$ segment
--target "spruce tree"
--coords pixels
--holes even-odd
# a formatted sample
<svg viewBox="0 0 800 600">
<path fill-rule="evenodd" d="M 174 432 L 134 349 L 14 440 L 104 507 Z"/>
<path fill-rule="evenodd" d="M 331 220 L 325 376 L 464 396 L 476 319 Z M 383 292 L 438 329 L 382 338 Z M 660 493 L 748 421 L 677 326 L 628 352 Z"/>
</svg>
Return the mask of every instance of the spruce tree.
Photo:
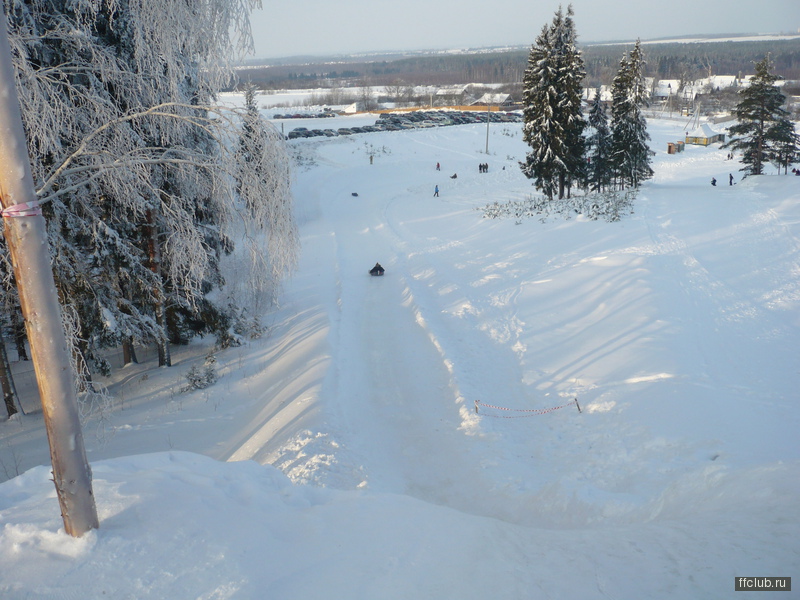
<svg viewBox="0 0 800 600">
<path fill-rule="evenodd" d="M 644 61 L 640 42 L 638 39 L 629 55 L 621 58 L 619 70 L 613 81 L 612 90 L 612 159 L 617 180 L 620 186 L 638 187 L 643 181 L 653 176 L 651 165 L 651 152 L 647 143 L 650 137 L 647 131 L 647 124 L 640 107 L 645 103 L 647 90 L 644 78 Z"/>
<path fill-rule="evenodd" d="M 770 161 L 777 166 L 780 172 L 781 166 L 784 170 L 785 175 L 788 171 L 788 167 L 795 162 L 800 161 L 800 136 L 796 133 L 794 124 L 787 117 L 781 117 L 768 129 L 767 136 L 771 146 L 770 153 Z"/>
<path fill-rule="evenodd" d="M 565 170 L 563 174 L 563 184 L 560 180 L 560 193 L 563 198 L 563 185 L 567 187 L 567 196 L 574 182 L 584 183 L 586 178 L 585 159 L 586 148 L 584 133 L 586 125 L 582 110 L 582 82 L 586 75 L 585 67 L 581 52 L 577 49 L 577 35 L 573 19 L 574 14 L 572 5 L 569 5 L 561 28 L 557 29 L 557 46 L 562 58 L 561 65 L 563 90 L 560 108 L 565 125 L 566 141 Z"/>
<path fill-rule="evenodd" d="M 793 126 L 787 119 L 788 112 L 782 108 L 786 98 L 775 84 L 778 78 L 773 72 L 769 53 L 764 59 L 755 65 L 755 73 L 748 85 L 739 92 L 740 100 L 734 112 L 738 123 L 728 129 L 731 139 L 724 147 L 731 148 L 742 153 L 743 171 L 748 175 L 761 175 L 767 162 L 772 160 L 779 165 L 787 165 L 796 156 L 798 143 Z"/>
<path fill-rule="evenodd" d="M 557 195 L 562 199 L 572 183 L 584 177 L 584 144 L 583 131 L 586 125 L 581 112 L 581 82 L 585 74 L 583 59 L 576 45 L 577 38 L 572 17 L 574 13 L 570 4 L 565 17 L 560 7 L 549 27 L 545 26 L 531 49 L 523 81 L 523 139 L 532 148 L 521 166 L 524 175 L 534 180 L 534 185 L 550 199 Z"/>
<path fill-rule="evenodd" d="M 593 99 L 588 120 L 588 124 L 592 131 L 587 139 L 588 163 L 588 183 L 593 191 L 602 191 L 610 184 L 613 173 L 611 159 L 612 143 L 606 107 L 602 99 L 600 86 L 597 86 Z"/>
<path fill-rule="evenodd" d="M 553 106 L 557 103 L 556 86 L 557 71 L 552 56 L 551 42 L 548 29 L 545 25 L 530 51 L 527 68 L 523 77 L 523 139 L 531 148 L 524 163 L 520 163 L 522 170 L 526 177 L 534 180 L 534 186 L 552 200 L 557 191 L 556 178 L 558 163 L 557 157 L 564 136 L 559 124 L 553 118 L 554 114 Z"/>
</svg>

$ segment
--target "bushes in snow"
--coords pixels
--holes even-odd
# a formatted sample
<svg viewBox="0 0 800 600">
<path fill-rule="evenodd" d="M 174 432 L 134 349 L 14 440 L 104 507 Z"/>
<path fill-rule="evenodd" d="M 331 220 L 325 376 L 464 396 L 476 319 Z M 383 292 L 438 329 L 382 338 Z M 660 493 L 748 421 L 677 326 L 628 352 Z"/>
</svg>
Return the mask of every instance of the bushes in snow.
<svg viewBox="0 0 800 600">
<path fill-rule="evenodd" d="M 591 220 L 604 220 L 608 222 L 615 222 L 632 213 L 632 208 L 636 195 L 635 188 L 622 191 L 608 191 L 577 196 L 570 198 L 552 199 L 542 196 L 536 197 L 532 196 L 525 200 L 502 203 L 496 202 L 477 208 L 483 212 L 483 218 L 513 218 L 519 222 L 523 219 L 537 217 L 543 222 L 551 216 L 561 216 L 567 219 L 574 215 L 580 215 Z"/>
<path fill-rule="evenodd" d="M 208 354 L 203 365 L 193 365 L 186 375 L 187 385 L 181 390 L 184 392 L 190 392 L 196 390 L 204 389 L 212 385 L 216 382 L 218 377 L 216 371 L 216 357 L 212 354 Z"/>
</svg>

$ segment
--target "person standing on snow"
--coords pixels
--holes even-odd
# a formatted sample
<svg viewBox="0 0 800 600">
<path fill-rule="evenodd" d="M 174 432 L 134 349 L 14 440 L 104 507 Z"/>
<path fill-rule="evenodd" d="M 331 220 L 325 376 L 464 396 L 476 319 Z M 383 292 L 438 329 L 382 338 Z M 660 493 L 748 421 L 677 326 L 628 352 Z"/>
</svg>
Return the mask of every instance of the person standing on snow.
<svg viewBox="0 0 800 600">
<path fill-rule="evenodd" d="M 729 184 L 731 187 L 734 183 L 734 179 L 732 174 L 729 174 Z"/>
<path fill-rule="evenodd" d="M 439 197 L 439 190 L 438 185 L 435 186 L 434 197 Z"/>
</svg>

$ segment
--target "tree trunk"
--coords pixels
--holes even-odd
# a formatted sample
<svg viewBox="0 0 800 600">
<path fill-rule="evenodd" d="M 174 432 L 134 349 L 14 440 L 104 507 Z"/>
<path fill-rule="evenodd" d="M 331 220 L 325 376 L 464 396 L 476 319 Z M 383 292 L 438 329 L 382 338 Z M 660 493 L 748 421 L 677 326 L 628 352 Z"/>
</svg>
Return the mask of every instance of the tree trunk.
<svg viewBox="0 0 800 600">
<path fill-rule="evenodd" d="M 12 262 L 42 403 L 44 420 L 49 442 L 54 481 L 66 532 L 76 538 L 99 526 L 91 482 L 91 472 L 86 456 L 80 422 L 72 368 L 50 261 L 45 220 L 35 205 L 36 197 L 16 90 L 7 32 L 5 14 L 0 10 L 4 26 L 0 27 L 0 84 L 6 95 L 0 106 L 0 193 L 2 200 L 5 235 Z"/>
<path fill-rule="evenodd" d="M 26 347 L 26 339 L 24 322 L 20 321 L 17 311 L 12 309 L 11 314 L 12 327 L 15 345 L 19 361 L 28 361 L 29 359 Z"/>
<path fill-rule="evenodd" d="M 125 366 L 132 363 L 138 364 L 138 360 L 135 351 L 134 343 L 132 338 L 128 338 L 130 339 L 124 341 L 122 345 L 123 353 L 123 361 Z"/>
<path fill-rule="evenodd" d="M 18 412 L 14 402 L 14 395 L 11 377 L 10 365 L 8 361 L 4 340 L 0 339 L 0 384 L 7 413 L 9 418 Z"/>
<path fill-rule="evenodd" d="M 161 260 L 160 246 L 158 238 L 158 230 L 155 218 L 152 210 L 147 210 L 147 221 L 149 230 L 148 234 L 149 264 L 151 271 L 157 275 L 159 283 L 157 288 L 154 292 L 156 303 L 155 307 L 156 315 L 156 320 L 161 330 L 161 336 L 157 341 L 157 346 L 159 366 L 171 367 L 171 358 L 167 333 L 166 311 L 164 305 L 164 297 L 160 274 Z"/>
</svg>

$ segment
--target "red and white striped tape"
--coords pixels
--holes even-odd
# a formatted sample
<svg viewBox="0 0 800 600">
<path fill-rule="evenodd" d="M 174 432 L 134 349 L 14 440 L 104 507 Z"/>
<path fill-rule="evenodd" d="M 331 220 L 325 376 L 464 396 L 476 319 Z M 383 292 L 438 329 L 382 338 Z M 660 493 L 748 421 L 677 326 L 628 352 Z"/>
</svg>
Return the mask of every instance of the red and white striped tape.
<svg viewBox="0 0 800 600">
<path fill-rule="evenodd" d="M 9 218 L 34 216 L 38 216 L 42 214 L 39 200 L 35 200 L 33 201 L 20 203 L 4 208 L 0 213 L 5 218 Z"/>
<path fill-rule="evenodd" d="M 479 406 L 504 411 L 526 413 L 521 415 L 494 415 L 490 413 L 480 413 L 484 415 L 497 418 L 521 418 L 546 414 L 560 409 L 575 405 L 580 413 L 582 412 L 578 403 L 577 397 L 574 400 L 564 405 L 552 407 L 544 409 L 519 409 L 503 407 L 484 403 L 475 399 L 475 412 L 479 414 Z"/>
</svg>

